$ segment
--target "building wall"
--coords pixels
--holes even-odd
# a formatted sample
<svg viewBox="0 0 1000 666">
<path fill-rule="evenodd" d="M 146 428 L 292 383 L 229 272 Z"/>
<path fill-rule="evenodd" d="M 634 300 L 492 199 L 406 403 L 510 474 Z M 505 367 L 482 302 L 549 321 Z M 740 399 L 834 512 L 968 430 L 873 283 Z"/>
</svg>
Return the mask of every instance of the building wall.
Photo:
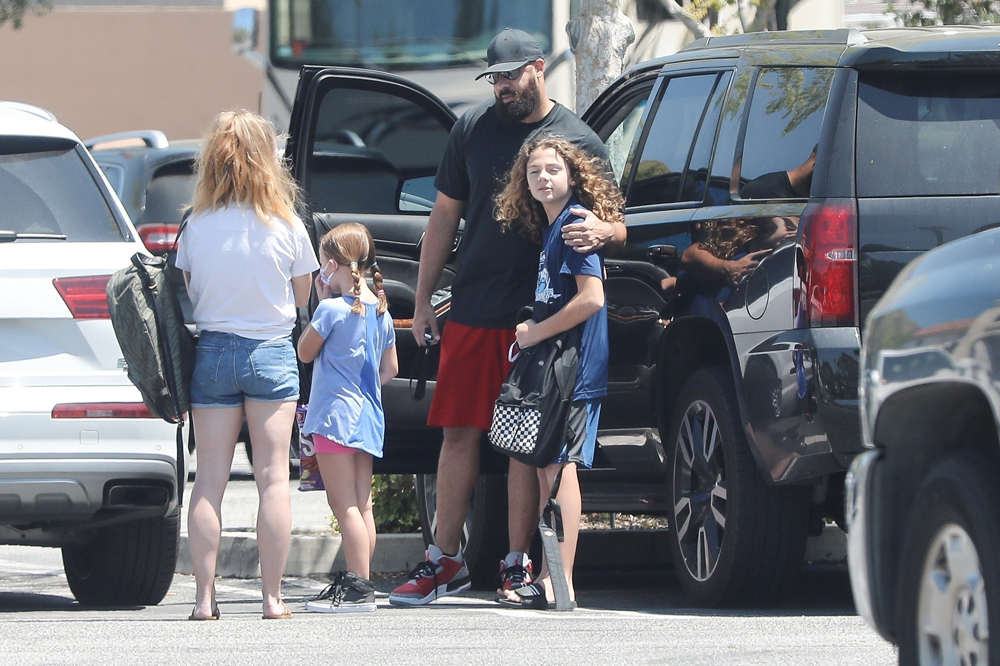
<svg viewBox="0 0 1000 666">
<path fill-rule="evenodd" d="M 243 58 L 232 54 L 230 38 L 232 13 L 221 7 L 85 7 L 57 6 L 45 16 L 27 16 L 21 30 L 15 31 L 9 23 L 0 28 L 0 98 L 34 104 L 48 109 L 82 138 L 134 129 L 162 129 L 171 140 L 200 137 L 215 114 L 223 110 L 239 108 L 257 109 L 264 75 Z"/>
</svg>

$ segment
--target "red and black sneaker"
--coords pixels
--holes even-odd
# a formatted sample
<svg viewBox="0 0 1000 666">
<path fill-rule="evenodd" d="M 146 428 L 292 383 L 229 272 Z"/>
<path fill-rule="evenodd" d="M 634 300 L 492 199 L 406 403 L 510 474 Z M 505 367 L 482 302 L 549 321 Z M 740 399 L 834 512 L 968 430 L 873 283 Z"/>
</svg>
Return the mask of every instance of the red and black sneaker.
<svg viewBox="0 0 1000 666">
<path fill-rule="evenodd" d="M 425 605 L 440 597 L 456 594 L 470 588 L 471 578 L 465 562 L 442 555 L 435 561 L 431 559 L 431 551 L 427 550 L 427 560 L 414 568 L 409 575 L 408 580 L 390 593 L 389 600 L 392 605 L 403 606 L 418 606 Z"/>
<path fill-rule="evenodd" d="M 525 556 L 522 555 L 515 564 L 508 565 L 505 560 L 500 562 L 500 589 L 497 596 L 498 601 L 507 598 L 502 592 L 516 590 L 534 582 L 533 562 Z"/>
</svg>

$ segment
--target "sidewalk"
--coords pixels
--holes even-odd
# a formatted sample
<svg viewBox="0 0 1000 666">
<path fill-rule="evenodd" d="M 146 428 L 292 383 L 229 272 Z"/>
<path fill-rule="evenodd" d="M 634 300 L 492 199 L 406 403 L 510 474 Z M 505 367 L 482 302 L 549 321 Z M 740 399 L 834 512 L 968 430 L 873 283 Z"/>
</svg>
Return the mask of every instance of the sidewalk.
<svg viewBox="0 0 1000 666">
<path fill-rule="evenodd" d="M 217 569 L 218 576 L 234 578 L 258 578 L 259 570 L 255 529 L 258 507 L 257 492 L 243 446 L 238 444 L 231 477 L 222 505 L 223 532 Z M 330 520 L 332 515 L 323 492 L 299 492 L 297 479 L 290 482 L 292 510 L 292 543 L 285 576 L 320 576 L 347 566 L 340 554 L 341 537 L 331 531 Z M 582 530 L 578 546 L 577 567 L 582 568 L 610 567 L 615 569 L 658 566 L 670 559 L 667 530 L 620 530 Z M 425 558 L 422 534 L 379 534 L 371 571 L 379 573 L 408 572 Z M 827 528 L 823 536 L 808 539 L 806 559 L 813 562 L 846 563 L 846 539 L 844 533 L 834 526 Z M 182 574 L 193 574 L 187 535 L 187 508 L 193 483 L 189 481 L 185 487 L 185 504 L 182 513 L 180 551 L 176 571 Z M 196 470 L 196 459 L 192 456 L 191 467 Z"/>
<path fill-rule="evenodd" d="M 246 457 L 243 445 L 238 444 L 234 458 L 231 480 L 226 490 L 222 506 L 223 533 L 217 569 L 219 576 L 236 578 L 258 578 L 259 572 L 255 529 L 258 510 L 258 498 L 251 467 Z M 321 575 L 347 567 L 340 552 L 341 537 L 331 531 L 331 512 L 324 492 L 299 492 L 297 480 L 291 480 L 292 528 L 292 544 L 284 575 L 291 576 Z M 379 534 L 372 564 L 372 571 L 397 573 L 410 570 L 425 558 L 423 538 L 420 534 Z M 181 541 L 176 573 L 193 574 L 187 534 L 187 513 L 193 482 L 189 480 L 185 487 L 185 502 L 181 517 Z M 197 469 L 196 455 L 191 457 L 191 470 Z"/>
</svg>

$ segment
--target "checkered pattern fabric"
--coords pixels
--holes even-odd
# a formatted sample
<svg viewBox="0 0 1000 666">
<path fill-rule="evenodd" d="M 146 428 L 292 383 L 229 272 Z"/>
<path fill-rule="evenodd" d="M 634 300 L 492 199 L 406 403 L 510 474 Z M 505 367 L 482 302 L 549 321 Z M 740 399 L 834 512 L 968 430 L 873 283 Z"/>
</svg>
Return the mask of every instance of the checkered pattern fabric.
<svg viewBox="0 0 1000 666">
<path fill-rule="evenodd" d="M 489 439 L 494 446 L 505 451 L 523 454 L 530 454 L 534 452 L 537 443 L 541 418 L 541 412 L 535 407 L 518 406 L 503 404 L 498 401 L 495 405 L 492 424 L 489 433 Z"/>
</svg>

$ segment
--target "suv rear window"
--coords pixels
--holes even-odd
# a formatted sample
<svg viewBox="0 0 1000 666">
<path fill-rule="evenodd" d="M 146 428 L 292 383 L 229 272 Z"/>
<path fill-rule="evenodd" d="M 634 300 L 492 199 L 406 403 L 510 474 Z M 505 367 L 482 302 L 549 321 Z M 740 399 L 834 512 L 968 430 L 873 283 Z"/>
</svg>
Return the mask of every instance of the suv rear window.
<svg viewBox="0 0 1000 666">
<path fill-rule="evenodd" d="M 860 197 L 879 197 L 1000 194 L 1000 77 L 981 73 L 862 73 L 859 89 L 857 144 L 857 189 Z"/>
<path fill-rule="evenodd" d="M 70 241 L 87 242 L 123 241 L 123 235 L 99 187 L 73 142 L 59 140 L 0 138 L 0 230 L 27 233 L 62 234 Z"/>
</svg>

